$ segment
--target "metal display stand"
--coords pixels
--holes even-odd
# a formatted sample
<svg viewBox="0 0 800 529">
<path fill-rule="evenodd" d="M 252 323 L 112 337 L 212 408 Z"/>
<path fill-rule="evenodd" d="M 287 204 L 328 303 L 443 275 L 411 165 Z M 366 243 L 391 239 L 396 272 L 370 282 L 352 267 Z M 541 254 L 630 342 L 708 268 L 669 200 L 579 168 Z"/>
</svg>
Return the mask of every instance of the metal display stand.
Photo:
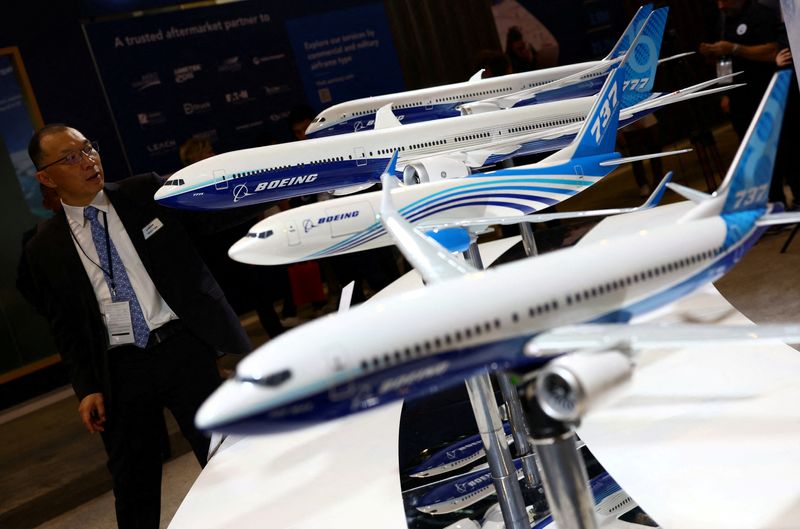
<svg viewBox="0 0 800 529">
<path fill-rule="evenodd" d="M 557 526 L 573 529 L 598 529 L 593 496 L 588 483 L 588 477 L 583 459 L 578 450 L 574 425 L 553 419 L 546 414 L 534 394 L 527 397 L 527 416 L 535 452 L 542 470 L 543 484 L 552 517 Z"/>
<path fill-rule="evenodd" d="M 496 403 L 489 373 L 484 373 L 466 379 L 466 385 L 475 417 L 483 443 L 506 529 L 531 529 L 521 490 Z"/>
<path fill-rule="evenodd" d="M 536 244 L 533 227 L 530 223 L 520 223 L 519 227 L 525 253 L 530 257 L 538 255 L 538 250 Z"/>
<path fill-rule="evenodd" d="M 578 448 L 573 425 L 553 419 L 544 412 L 535 396 L 528 398 L 528 413 L 526 414 L 519 396 L 507 373 L 498 373 L 497 378 L 504 399 L 518 455 L 522 458 L 524 472 L 527 484 L 532 487 L 543 485 L 552 516 L 558 526 L 573 529 L 598 529 L 593 499 L 584 462 Z M 520 485 L 518 481 L 488 373 L 467 378 L 466 386 L 482 440 L 506 529 L 530 529 L 530 524 Z M 522 223 L 521 228 L 526 255 L 533 256 L 537 253 L 532 227 Z M 475 268 L 484 269 L 474 237 L 468 249 L 463 255 Z M 526 424 L 526 415 L 530 425 Z"/>
<path fill-rule="evenodd" d="M 542 483 L 541 476 L 535 458 L 533 448 L 530 443 L 528 427 L 520 398 L 508 374 L 500 372 L 496 377 L 504 400 L 515 446 L 516 455 L 521 459 L 526 483 L 529 488 L 539 488 Z"/>
<path fill-rule="evenodd" d="M 473 411 L 481 437 L 506 528 L 511 529 L 531 529 L 521 490 L 492 388 L 489 373 L 484 373 L 469 378 L 465 381 Z M 464 255 L 465 259 L 476 268 L 484 269 L 476 241 L 474 237 Z M 528 445 L 527 438 L 523 444 Z M 520 403 L 519 411 L 523 410 Z"/>
</svg>

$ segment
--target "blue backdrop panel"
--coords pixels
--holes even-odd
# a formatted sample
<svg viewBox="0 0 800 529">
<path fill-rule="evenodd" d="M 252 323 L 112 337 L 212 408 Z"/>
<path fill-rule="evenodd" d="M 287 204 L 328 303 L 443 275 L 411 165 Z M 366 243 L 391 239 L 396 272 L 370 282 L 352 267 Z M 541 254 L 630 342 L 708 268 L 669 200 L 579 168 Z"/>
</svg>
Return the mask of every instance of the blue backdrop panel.
<svg viewBox="0 0 800 529">
<path fill-rule="evenodd" d="M 292 106 L 306 102 L 305 92 L 309 94 L 312 105 L 321 109 L 320 90 L 331 94 L 331 103 L 403 88 L 402 78 L 383 7 L 380 3 L 351 0 L 337 3 L 337 11 L 321 0 L 278 3 L 255 0 L 88 24 L 85 28 L 133 173 L 152 171 L 167 174 L 181 167 L 177 149 L 191 136 L 208 136 L 220 152 L 263 144 L 268 136 L 281 142 L 289 135 L 286 119 Z M 340 52 L 331 43 L 336 39 L 342 43 Z M 315 56 L 306 46 L 317 47 Z M 321 63 L 313 57 L 327 56 Z"/>
<path fill-rule="evenodd" d="M 286 26 L 309 103 L 319 110 L 330 105 L 353 99 L 403 90 L 404 83 L 382 2 L 343 10 L 308 16 L 288 21 Z"/>
<path fill-rule="evenodd" d="M 4 141 L 26 203 L 31 213 L 42 218 L 50 215 L 41 205 L 42 199 L 38 182 L 35 177 L 35 169 L 27 153 L 27 144 L 35 129 L 24 103 L 24 96 L 21 88 L 17 80 L 15 69 L 10 55 L 0 55 L 0 135 Z"/>
</svg>

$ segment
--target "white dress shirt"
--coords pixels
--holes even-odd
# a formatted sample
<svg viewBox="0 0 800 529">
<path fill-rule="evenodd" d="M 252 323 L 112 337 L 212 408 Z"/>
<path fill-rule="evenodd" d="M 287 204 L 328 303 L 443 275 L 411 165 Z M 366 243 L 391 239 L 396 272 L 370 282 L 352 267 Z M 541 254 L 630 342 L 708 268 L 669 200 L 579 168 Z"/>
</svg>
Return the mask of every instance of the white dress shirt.
<svg viewBox="0 0 800 529">
<path fill-rule="evenodd" d="M 107 218 L 109 235 L 123 263 L 131 284 L 138 299 L 144 316 L 150 330 L 156 329 L 168 321 L 178 318 L 159 293 L 142 263 L 117 213 L 102 189 L 96 196 L 90 205 L 105 213 L 105 215 L 98 215 L 98 219 Z M 108 270 L 110 265 L 105 262 L 101 263 L 93 241 L 90 223 L 84 216 L 84 207 L 71 206 L 62 203 L 71 231 L 74 235 L 73 242 L 94 290 L 99 306 L 112 302 L 110 288 L 99 265 Z"/>
</svg>

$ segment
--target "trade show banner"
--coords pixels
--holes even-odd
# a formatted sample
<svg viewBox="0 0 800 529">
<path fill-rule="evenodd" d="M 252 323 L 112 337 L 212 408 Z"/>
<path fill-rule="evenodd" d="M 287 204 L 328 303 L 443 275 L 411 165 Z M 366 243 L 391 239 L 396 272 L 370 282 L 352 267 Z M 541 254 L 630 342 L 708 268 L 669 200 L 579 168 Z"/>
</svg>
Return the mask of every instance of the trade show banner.
<svg viewBox="0 0 800 529">
<path fill-rule="evenodd" d="M 330 12 L 329 4 L 321 1 L 278 3 L 253 0 L 86 24 L 85 29 L 133 174 L 152 171 L 167 175 L 181 167 L 178 152 L 181 144 L 191 137 L 208 137 L 218 152 L 257 146 L 268 142 L 286 140 L 289 130 L 286 120 L 292 107 L 307 102 L 319 110 L 333 102 L 404 88 L 382 3 L 346 1 Z M 368 69 L 377 63 L 385 71 L 378 75 Z"/>
<path fill-rule="evenodd" d="M 318 109 L 356 98 L 378 95 L 402 89 L 403 80 L 382 2 L 301 18 L 287 22 L 287 28 L 309 103 Z"/>
<path fill-rule="evenodd" d="M 0 134 L 8 151 L 18 183 L 30 212 L 39 217 L 45 218 L 50 215 L 42 206 L 42 198 L 38 182 L 35 177 L 35 169 L 27 153 L 27 144 L 36 129 L 41 125 L 36 123 L 26 105 L 26 96 L 24 87 L 20 80 L 20 65 L 15 60 L 16 54 L 11 52 L 12 48 L 7 48 L 8 53 L 3 53 L 0 49 Z"/>
</svg>

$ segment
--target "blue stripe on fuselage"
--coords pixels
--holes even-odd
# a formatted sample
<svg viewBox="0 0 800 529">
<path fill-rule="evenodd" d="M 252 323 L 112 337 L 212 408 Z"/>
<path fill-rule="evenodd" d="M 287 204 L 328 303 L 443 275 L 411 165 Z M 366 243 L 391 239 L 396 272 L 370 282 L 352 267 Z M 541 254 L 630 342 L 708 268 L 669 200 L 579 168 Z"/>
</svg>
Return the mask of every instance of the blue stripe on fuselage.
<svg viewBox="0 0 800 529">
<path fill-rule="evenodd" d="M 301 168 L 291 167 L 269 171 L 251 171 L 255 174 L 228 179 L 224 182 L 204 184 L 193 189 L 176 188 L 180 193 L 158 200 L 162 205 L 195 210 L 223 209 L 280 200 L 297 196 L 314 194 L 376 181 L 387 164 L 389 158 L 372 158 L 364 160 L 364 165 L 357 165 L 357 160 L 349 160 L 305 165 Z"/>
<path fill-rule="evenodd" d="M 522 352 L 523 346 L 536 333 L 531 333 L 469 348 L 451 350 L 369 374 L 355 382 L 353 397 L 336 401 L 330 399 L 331 391 L 322 391 L 302 400 L 306 405 L 298 408 L 297 403 L 289 404 L 271 411 L 258 414 L 232 424 L 220 427 L 220 431 L 236 434 L 286 430 L 312 423 L 332 419 L 394 400 L 436 391 L 461 381 L 466 377 L 487 369 L 502 370 L 531 366 L 546 360 L 526 357 Z M 766 228 L 752 226 L 747 235 L 721 252 L 715 260 L 690 277 L 646 298 L 597 317 L 589 322 L 627 321 L 631 316 L 646 313 L 672 302 L 701 286 L 718 278 L 739 261 L 748 248 L 756 242 Z M 378 390 L 386 381 L 446 362 L 443 373 L 404 385 L 399 385 L 381 394 Z M 341 395 L 344 391 L 344 385 L 335 390 Z M 297 413 L 289 413 L 295 408 Z"/>
</svg>

